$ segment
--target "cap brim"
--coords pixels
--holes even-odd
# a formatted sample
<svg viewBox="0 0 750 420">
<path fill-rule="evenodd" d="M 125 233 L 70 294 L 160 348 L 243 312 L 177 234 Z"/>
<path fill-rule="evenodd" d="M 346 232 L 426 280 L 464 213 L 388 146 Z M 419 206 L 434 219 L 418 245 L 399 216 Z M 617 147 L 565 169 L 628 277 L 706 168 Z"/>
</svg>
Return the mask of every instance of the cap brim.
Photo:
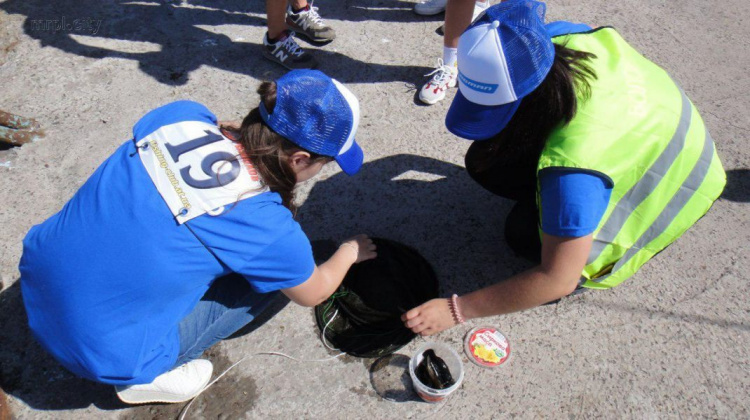
<svg viewBox="0 0 750 420">
<path fill-rule="evenodd" d="M 345 152 L 336 156 L 335 159 L 338 164 L 345 173 L 350 176 L 356 174 L 360 169 L 362 165 L 364 157 L 362 150 L 355 140 L 353 141 L 351 147 Z"/>
<path fill-rule="evenodd" d="M 470 140 L 485 140 L 490 138 L 501 132 L 506 126 L 517 110 L 521 100 L 520 99 L 510 103 L 501 105 L 493 106 L 480 105 L 466 99 L 459 88 L 450 107 L 446 116 L 445 124 L 449 131 L 455 135 Z"/>
</svg>

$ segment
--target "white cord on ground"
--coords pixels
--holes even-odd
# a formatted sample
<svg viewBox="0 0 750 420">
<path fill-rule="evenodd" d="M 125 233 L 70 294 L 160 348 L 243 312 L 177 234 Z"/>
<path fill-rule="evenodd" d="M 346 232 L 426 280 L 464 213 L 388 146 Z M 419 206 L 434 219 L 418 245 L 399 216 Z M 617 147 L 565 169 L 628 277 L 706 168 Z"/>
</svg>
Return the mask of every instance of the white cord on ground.
<svg viewBox="0 0 750 420">
<path fill-rule="evenodd" d="M 228 368 L 207 385 L 197 394 L 190 401 L 183 409 L 181 415 L 179 416 L 179 420 L 184 420 L 193 402 L 205 391 L 219 380 L 232 369 L 241 363 L 253 357 L 261 355 L 271 355 L 284 357 L 299 362 L 323 362 L 335 359 L 345 354 L 344 352 L 341 352 L 337 355 L 321 359 L 299 359 L 283 353 L 277 352 L 259 352 L 248 356 L 245 356 Z M 327 348 L 333 350 L 339 350 L 330 346 L 325 338 L 325 331 L 336 316 L 339 310 L 336 310 L 329 321 L 325 325 L 321 333 L 321 339 Z"/>
</svg>

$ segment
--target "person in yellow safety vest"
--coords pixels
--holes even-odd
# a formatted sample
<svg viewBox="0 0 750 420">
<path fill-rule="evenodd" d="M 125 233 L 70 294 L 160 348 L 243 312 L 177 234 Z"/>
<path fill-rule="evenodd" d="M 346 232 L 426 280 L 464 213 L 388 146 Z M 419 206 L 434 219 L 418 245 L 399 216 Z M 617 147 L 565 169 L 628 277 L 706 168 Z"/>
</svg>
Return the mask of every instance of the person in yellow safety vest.
<svg viewBox="0 0 750 420">
<path fill-rule="evenodd" d="M 432 300 L 403 314 L 404 325 L 423 336 L 437 333 L 468 319 L 509 313 L 541 305 L 579 291 L 614 287 L 634 274 L 643 264 L 674 241 L 707 212 L 724 188 L 726 177 L 709 134 L 694 105 L 665 71 L 638 53 L 611 27 L 590 28 L 586 25 L 563 22 L 544 24 L 545 4 L 530 0 L 509 0 L 491 7 L 461 35 L 458 46 L 459 90 L 446 117 L 447 128 L 457 136 L 476 141 L 466 154 L 466 168 L 473 179 L 493 193 L 517 201 L 506 220 L 505 238 L 516 253 L 538 262 L 537 266 L 490 286 L 462 296 Z"/>
</svg>

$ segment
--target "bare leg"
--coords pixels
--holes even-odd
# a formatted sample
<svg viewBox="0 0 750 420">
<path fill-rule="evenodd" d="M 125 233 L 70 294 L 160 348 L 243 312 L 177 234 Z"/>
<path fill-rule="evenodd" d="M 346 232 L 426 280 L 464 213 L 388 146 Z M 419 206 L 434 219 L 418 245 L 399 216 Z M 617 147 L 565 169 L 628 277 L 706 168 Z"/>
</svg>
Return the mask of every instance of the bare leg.
<svg viewBox="0 0 750 420">
<path fill-rule="evenodd" d="M 307 6 L 308 4 L 307 0 L 293 0 L 291 1 L 293 8 L 294 8 L 298 10 L 303 8 Z"/>
<path fill-rule="evenodd" d="M 444 33 L 444 46 L 450 48 L 457 48 L 459 38 L 462 33 L 470 24 L 473 14 L 475 0 L 448 0 L 446 7 Z"/>
<path fill-rule="evenodd" d="M 448 0 L 446 5 L 445 16 L 443 56 L 435 70 L 427 75 L 432 77 L 419 92 L 419 99 L 425 104 L 433 104 L 445 98 L 445 91 L 449 88 L 455 87 L 458 72 L 457 65 L 457 48 L 459 37 L 472 21 L 476 4 L 476 0 Z"/>
<path fill-rule="evenodd" d="M 268 39 L 277 39 L 286 28 L 286 18 L 287 0 L 266 0 L 266 11 L 267 17 Z"/>
</svg>

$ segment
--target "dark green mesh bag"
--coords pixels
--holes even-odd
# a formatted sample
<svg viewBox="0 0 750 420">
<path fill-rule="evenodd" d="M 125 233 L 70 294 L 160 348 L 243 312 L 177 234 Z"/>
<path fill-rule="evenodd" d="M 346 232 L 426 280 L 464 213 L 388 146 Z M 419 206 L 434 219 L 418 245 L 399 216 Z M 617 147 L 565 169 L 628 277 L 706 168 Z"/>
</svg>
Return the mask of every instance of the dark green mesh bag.
<svg viewBox="0 0 750 420">
<path fill-rule="evenodd" d="M 400 318 L 403 313 L 425 302 L 438 296 L 438 283 L 434 271 L 428 262 L 415 250 L 403 244 L 380 238 L 372 238 L 377 247 L 377 258 L 353 265 L 339 288 L 328 300 L 315 307 L 316 322 L 321 331 L 325 330 L 325 338 L 331 346 L 356 357 L 380 357 L 393 353 L 411 341 L 416 335 L 404 326 Z"/>
</svg>

